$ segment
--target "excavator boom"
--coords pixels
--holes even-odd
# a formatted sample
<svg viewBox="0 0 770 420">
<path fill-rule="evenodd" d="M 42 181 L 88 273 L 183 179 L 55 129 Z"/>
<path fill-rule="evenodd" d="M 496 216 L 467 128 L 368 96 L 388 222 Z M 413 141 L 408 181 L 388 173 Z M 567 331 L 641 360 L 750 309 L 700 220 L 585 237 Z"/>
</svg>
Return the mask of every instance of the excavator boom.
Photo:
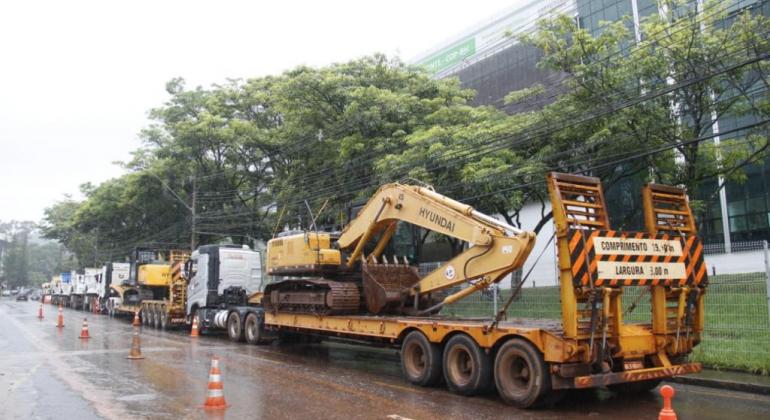
<svg viewBox="0 0 770 420">
<path fill-rule="evenodd" d="M 402 308 L 407 304 L 406 299 L 410 297 L 414 300 L 410 311 L 420 312 L 418 307 L 421 297 L 461 284 L 471 282 L 471 286 L 447 297 L 434 307 L 453 302 L 499 281 L 507 274 L 521 267 L 534 246 L 535 234 L 517 229 L 425 187 L 394 183 L 382 186 L 368 202 L 355 219 L 346 226 L 338 240 L 339 249 L 352 250 L 346 264 L 350 269 L 360 260 L 364 277 L 364 290 L 368 308 L 372 312 L 377 313 L 388 307 L 398 306 Z M 420 279 L 412 268 L 397 262 L 380 264 L 378 261 L 398 222 L 405 222 L 467 242 L 470 247 L 437 269 Z M 365 245 L 378 234 L 382 234 L 371 255 L 364 255 Z M 423 312 L 434 308 L 421 308 Z"/>
</svg>

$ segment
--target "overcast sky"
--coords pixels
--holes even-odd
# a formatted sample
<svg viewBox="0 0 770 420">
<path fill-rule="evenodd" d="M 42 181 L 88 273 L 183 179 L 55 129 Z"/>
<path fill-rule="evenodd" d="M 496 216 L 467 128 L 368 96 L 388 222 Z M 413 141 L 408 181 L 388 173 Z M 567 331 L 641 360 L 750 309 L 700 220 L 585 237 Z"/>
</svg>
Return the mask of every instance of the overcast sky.
<svg viewBox="0 0 770 420">
<path fill-rule="evenodd" d="M 98 183 L 121 174 L 121 169 L 112 162 L 129 159 L 129 152 L 141 146 L 136 133 L 148 123 L 146 111 L 165 102 L 164 83 L 170 79 L 181 75 L 190 87 L 221 82 L 228 78 L 245 78 L 278 73 L 301 64 L 320 66 L 378 52 L 401 56 L 405 61 L 517 2 L 516 0 L 466 1 L 401 1 L 194 1 L 188 0 L 122 1 L 26 0 L 0 2 L 0 220 L 41 220 L 44 208 L 70 194 L 77 196 L 79 184 L 86 182 Z"/>
</svg>

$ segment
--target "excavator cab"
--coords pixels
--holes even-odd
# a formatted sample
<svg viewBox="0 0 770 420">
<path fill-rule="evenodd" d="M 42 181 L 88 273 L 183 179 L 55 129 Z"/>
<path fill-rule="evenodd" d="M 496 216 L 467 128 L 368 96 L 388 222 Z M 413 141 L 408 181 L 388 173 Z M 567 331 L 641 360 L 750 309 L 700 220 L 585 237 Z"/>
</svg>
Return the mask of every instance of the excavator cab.
<svg viewBox="0 0 770 420">
<path fill-rule="evenodd" d="M 580 379 L 586 382 L 583 386 L 609 385 L 627 381 L 622 375 L 659 369 L 677 369 L 676 374 L 700 370 L 699 364 L 674 364 L 685 357 L 699 341 L 703 325 L 703 300 L 707 279 L 701 244 L 696 234 L 695 224 L 686 193 L 682 188 L 648 183 L 642 190 L 646 232 L 626 232 L 611 229 L 601 184 L 598 178 L 559 173 L 549 173 L 547 183 L 553 209 L 558 248 L 562 305 L 562 320 L 565 337 L 573 340 L 581 353 L 585 368 Z M 626 288 L 642 288 L 633 294 L 638 298 L 647 296 L 651 306 L 650 322 L 625 323 L 624 317 L 634 302 L 624 305 L 623 296 Z M 593 377 L 604 382 L 600 384 L 592 383 Z M 651 386 L 658 382 L 648 381 Z"/>
</svg>

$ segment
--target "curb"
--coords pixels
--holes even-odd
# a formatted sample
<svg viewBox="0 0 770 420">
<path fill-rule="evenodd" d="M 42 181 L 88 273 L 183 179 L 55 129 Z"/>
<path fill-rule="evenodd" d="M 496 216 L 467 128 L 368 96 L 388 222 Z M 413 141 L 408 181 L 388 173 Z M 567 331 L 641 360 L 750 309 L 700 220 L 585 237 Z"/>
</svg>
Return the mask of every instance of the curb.
<svg viewBox="0 0 770 420">
<path fill-rule="evenodd" d="M 770 395 L 770 385 L 765 385 L 753 383 L 731 381 L 725 380 L 708 379 L 706 378 L 690 376 L 676 376 L 667 379 L 667 381 L 681 384 L 701 386 L 705 387 L 730 390 L 735 391 L 763 395 Z"/>
</svg>

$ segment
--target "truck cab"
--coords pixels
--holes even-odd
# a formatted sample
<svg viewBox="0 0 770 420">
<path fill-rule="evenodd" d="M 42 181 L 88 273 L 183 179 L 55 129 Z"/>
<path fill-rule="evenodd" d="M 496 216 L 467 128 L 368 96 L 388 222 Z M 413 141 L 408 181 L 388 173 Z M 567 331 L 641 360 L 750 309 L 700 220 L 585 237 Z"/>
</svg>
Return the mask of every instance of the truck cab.
<svg viewBox="0 0 770 420">
<path fill-rule="evenodd" d="M 205 245 L 199 247 L 185 264 L 185 276 L 188 280 L 187 293 L 186 313 L 188 317 L 198 314 L 204 326 L 208 323 L 207 317 L 198 312 L 203 309 L 209 309 L 220 308 L 224 306 L 244 303 L 252 293 L 258 291 L 262 277 L 260 253 L 251 249 L 247 246 L 227 245 Z"/>
</svg>

